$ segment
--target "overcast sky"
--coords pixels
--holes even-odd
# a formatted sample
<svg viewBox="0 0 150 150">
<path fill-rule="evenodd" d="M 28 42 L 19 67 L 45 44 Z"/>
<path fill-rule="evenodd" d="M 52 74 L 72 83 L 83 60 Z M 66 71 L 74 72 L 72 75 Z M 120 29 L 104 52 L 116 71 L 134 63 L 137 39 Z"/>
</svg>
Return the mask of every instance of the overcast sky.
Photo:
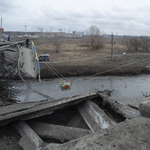
<svg viewBox="0 0 150 150">
<path fill-rule="evenodd" d="M 150 35 L 150 0 L 0 0 L 0 13 L 2 17 L 3 23 L 3 27 L 5 31 L 25 31 L 25 25 L 27 25 L 27 31 L 38 31 L 39 27 L 44 29 L 44 31 L 51 31 L 49 30 L 57 31 L 61 29 L 66 32 L 79 31 L 83 31 L 88 28 L 92 25 L 96 25 L 99 29 L 107 34 L 111 34 L 112 33 L 120 35 Z"/>
</svg>

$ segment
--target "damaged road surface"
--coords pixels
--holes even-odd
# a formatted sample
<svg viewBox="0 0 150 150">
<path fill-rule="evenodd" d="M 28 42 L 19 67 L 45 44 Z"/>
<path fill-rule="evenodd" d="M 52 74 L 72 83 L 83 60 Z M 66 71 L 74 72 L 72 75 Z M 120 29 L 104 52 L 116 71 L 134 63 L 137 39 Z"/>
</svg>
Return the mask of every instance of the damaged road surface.
<svg viewBox="0 0 150 150">
<path fill-rule="evenodd" d="M 25 150 L 39 150 L 37 149 L 46 150 L 61 150 L 82 149 L 86 150 L 91 149 L 103 149 L 101 150 L 112 149 L 116 150 L 125 149 L 137 149 L 141 150 L 146 149 L 150 146 L 149 143 L 150 139 L 148 135 L 150 130 L 150 119 L 141 117 L 138 107 L 141 100 L 134 100 L 132 101 L 126 98 L 113 98 L 108 95 L 110 93 L 107 91 L 96 91 L 98 92 L 89 94 L 76 96 L 70 98 L 66 98 L 52 101 L 47 101 L 27 103 L 18 104 L 6 106 L 1 107 L 0 112 L 0 126 L 5 126 L 13 124 L 19 132 L 21 136 L 20 140 L 17 141 L 21 147 Z M 138 143 L 140 143 L 138 147 Z"/>
</svg>

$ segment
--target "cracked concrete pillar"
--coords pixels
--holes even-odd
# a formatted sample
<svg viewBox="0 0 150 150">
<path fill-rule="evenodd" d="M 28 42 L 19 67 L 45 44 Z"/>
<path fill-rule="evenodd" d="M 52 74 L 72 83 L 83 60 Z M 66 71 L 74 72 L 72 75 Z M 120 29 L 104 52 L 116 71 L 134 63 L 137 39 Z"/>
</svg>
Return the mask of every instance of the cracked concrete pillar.
<svg viewBox="0 0 150 150">
<path fill-rule="evenodd" d="M 43 142 L 41 138 L 29 127 L 26 123 L 22 121 L 17 121 L 19 122 L 14 123 L 15 126 L 21 135 L 22 137 L 19 142 L 19 145 L 25 150 L 38 150 L 42 149 L 43 145 Z"/>
<path fill-rule="evenodd" d="M 98 130 L 107 128 L 111 126 L 112 125 L 116 125 L 116 123 L 109 118 L 105 113 L 98 105 L 93 102 L 89 100 L 90 101 L 83 102 L 77 106 L 77 108 L 79 112 L 88 126 L 91 130 L 92 132 L 96 132 Z"/>
</svg>

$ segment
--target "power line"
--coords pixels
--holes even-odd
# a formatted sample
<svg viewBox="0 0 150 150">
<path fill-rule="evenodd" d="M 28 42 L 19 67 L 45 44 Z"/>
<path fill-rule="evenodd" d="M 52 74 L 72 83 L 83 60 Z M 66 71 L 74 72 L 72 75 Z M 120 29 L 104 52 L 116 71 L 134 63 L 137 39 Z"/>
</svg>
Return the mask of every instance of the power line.
<svg viewBox="0 0 150 150">
<path fill-rule="evenodd" d="M 52 68 L 51 68 L 45 63 L 48 68 L 60 78 L 64 79 L 64 80 L 69 80 L 63 76 L 63 75 L 59 73 L 57 69 L 52 66 L 52 65 L 50 65 Z M 54 70 L 56 70 L 54 71 Z M 52 68 L 53 68 L 53 69 Z M 59 75 L 58 74 L 59 74 Z"/>
<path fill-rule="evenodd" d="M 89 76 L 89 78 L 95 76 L 103 74 L 114 70 L 122 68 L 128 66 L 135 64 L 139 62 L 144 61 L 150 58 L 149 56 L 148 58 L 147 58 L 140 60 L 130 63 L 126 64 L 122 66 L 118 67 L 108 70 L 107 70 L 103 72 L 99 73 Z"/>
<path fill-rule="evenodd" d="M 135 64 L 139 62 L 144 61 L 148 59 L 150 59 L 150 57 L 140 60 L 134 61 L 134 62 L 123 65 L 122 66 L 113 68 L 99 73 L 86 77 L 86 79 L 99 75 L 112 71 L 118 69 L 128 66 Z M 55 73 L 56 72 L 49 67 L 55 74 L 58 74 L 56 73 Z M 74 81 L 77 79 L 72 80 Z M 48 66 L 46 63 L 45 64 Z M 60 76 L 59 78 L 61 78 Z M 59 75 L 57 75 L 57 76 L 58 76 Z M 65 77 L 65 79 L 66 79 L 66 78 Z M 81 79 L 82 79 L 82 78 L 81 77 Z"/>
</svg>

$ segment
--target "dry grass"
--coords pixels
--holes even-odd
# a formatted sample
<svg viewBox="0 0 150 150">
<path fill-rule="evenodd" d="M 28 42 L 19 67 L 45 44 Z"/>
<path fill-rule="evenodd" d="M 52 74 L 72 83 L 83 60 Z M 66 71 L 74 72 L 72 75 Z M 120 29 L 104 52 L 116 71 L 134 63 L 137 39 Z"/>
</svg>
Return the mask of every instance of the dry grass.
<svg viewBox="0 0 150 150">
<path fill-rule="evenodd" d="M 92 51 L 88 49 L 83 38 L 61 38 L 61 48 L 58 54 L 55 51 L 55 46 L 52 39 L 41 38 L 37 38 L 32 40 L 34 41 L 38 54 L 38 55 L 45 54 L 49 54 L 50 56 L 50 60 L 54 62 L 59 61 L 76 61 L 80 64 L 82 64 L 86 65 L 101 63 L 99 62 L 110 60 L 111 52 L 111 44 L 108 43 L 104 44 L 104 48 L 98 50 Z M 118 53 L 122 54 L 123 52 L 127 50 L 125 46 L 125 45 L 118 44 L 114 44 L 114 50 L 113 48 L 114 54 Z"/>
</svg>

